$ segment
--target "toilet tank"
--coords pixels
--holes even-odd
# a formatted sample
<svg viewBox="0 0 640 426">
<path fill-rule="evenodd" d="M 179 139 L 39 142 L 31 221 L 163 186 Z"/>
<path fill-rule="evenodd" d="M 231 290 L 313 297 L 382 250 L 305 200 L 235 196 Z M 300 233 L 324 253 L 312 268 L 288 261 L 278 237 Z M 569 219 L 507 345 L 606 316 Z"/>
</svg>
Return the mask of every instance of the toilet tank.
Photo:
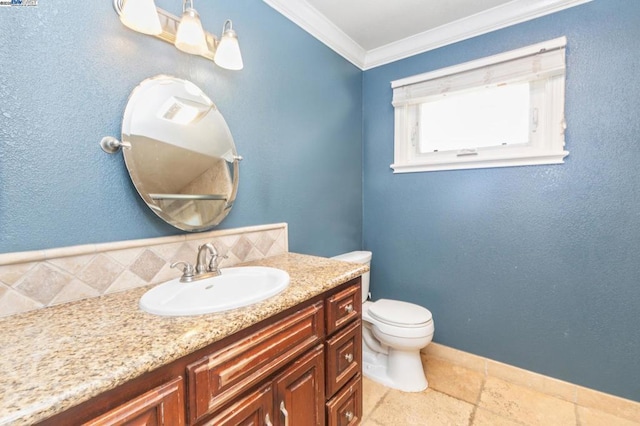
<svg viewBox="0 0 640 426">
<path fill-rule="evenodd" d="M 349 262 L 371 265 L 372 252 L 368 251 L 354 251 L 346 253 L 336 256 L 334 256 L 333 259 Z M 367 272 L 362 275 L 362 302 L 364 303 L 368 298 L 369 294 L 370 276 L 370 272 Z"/>
</svg>

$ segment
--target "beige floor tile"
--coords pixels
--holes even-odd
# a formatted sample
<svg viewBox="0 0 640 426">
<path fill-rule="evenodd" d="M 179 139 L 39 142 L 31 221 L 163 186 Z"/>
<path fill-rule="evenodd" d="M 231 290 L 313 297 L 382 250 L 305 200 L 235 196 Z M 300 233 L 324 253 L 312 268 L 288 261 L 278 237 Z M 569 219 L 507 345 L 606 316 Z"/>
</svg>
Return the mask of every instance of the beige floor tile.
<svg viewBox="0 0 640 426">
<path fill-rule="evenodd" d="M 384 426 L 372 420 L 366 419 L 364 421 L 359 424 L 362 426 Z"/>
<path fill-rule="evenodd" d="M 447 361 L 438 358 L 430 357 L 429 358 L 423 357 L 423 363 L 430 388 L 461 400 L 474 404 L 476 404 L 481 391 L 484 375 L 476 371 L 455 365 Z"/>
<path fill-rule="evenodd" d="M 496 414 L 484 409 L 478 408 L 476 411 L 471 424 L 473 426 L 519 426 L 523 424 L 500 416 Z"/>
<path fill-rule="evenodd" d="M 367 419 L 373 411 L 376 406 L 382 399 L 390 389 L 366 377 L 363 377 L 363 414 L 362 418 Z"/>
<path fill-rule="evenodd" d="M 489 376 L 485 382 L 480 398 L 479 407 L 486 409 L 500 416 L 529 425 L 552 425 L 557 426 L 576 425 L 575 409 L 574 404 L 566 401 L 543 394 L 539 392 L 498 379 Z"/>
<path fill-rule="evenodd" d="M 394 390 L 390 390 L 379 405 L 375 409 L 368 420 L 383 426 L 455 426 L 459 425 L 464 426 L 468 425 L 474 406 L 433 390 L 427 389 L 426 391 L 417 393 L 407 393 Z"/>
<path fill-rule="evenodd" d="M 578 406 L 577 408 L 579 423 L 582 426 L 636 426 L 640 425 L 640 419 L 636 422 L 631 420 L 625 419 L 594 409 Z"/>
</svg>

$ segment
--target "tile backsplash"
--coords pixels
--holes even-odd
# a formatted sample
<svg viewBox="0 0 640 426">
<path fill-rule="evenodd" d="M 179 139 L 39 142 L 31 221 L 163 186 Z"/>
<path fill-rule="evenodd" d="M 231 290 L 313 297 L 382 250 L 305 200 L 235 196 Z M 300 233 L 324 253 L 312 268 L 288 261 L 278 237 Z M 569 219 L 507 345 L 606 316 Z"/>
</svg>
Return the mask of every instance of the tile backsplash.
<svg viewBox="0 0 640 426">
<path fill-rule="evenodd" d="M 221 267 L 229 267 L 242 262 L 260 259 L 288 252 L 288 231 L 286 223 L 275 224 L 148 239 L 69 247 L 38 251 L 0 254 L 0 317 L 67 302 L 116 292 L 169 280 L 180 276 L 181 270 L 170 268 L 170 264 L 178 260 L 186 260 L 194 264 L 198 246 L 211 241 L 219 252 L 229 257 L 221 262 Z"/>
</svg>

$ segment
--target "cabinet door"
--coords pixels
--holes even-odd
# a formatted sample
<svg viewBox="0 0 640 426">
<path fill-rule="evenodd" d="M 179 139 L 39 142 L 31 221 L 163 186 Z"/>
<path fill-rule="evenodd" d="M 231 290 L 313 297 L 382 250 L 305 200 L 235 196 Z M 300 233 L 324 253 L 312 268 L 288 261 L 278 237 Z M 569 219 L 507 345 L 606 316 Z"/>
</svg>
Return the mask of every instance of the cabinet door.
<svg viewBox="0 0 640 426">
<path fill-rule="evenodd" d="M 183 377 L 179 377 L 146 393 L 86 423 L 85 426 L 123 425 L 134 426 L 154 426 L 158 425 L 175 426 L 184 426 Z"/>
<path fill-rule="evenodd" d="M 271 425 L 273 417 L 273 397 L 272 384 L 268 383 L 256 391 L 240 399 L 205 423 L 205 426 L 254 426 Z"/>
<path fill-rule="evenodd" d="M 325 421 L 324 410 L 325 390 L 324 377 L 324 361 L 323 346 L 318 346 L 296 361 L 279 376 L 275 379 L 274 384 L 276 391 L 275 407 L 276 417 L 274 424 L 284 426 L 323 426 Z"/>
</svg>

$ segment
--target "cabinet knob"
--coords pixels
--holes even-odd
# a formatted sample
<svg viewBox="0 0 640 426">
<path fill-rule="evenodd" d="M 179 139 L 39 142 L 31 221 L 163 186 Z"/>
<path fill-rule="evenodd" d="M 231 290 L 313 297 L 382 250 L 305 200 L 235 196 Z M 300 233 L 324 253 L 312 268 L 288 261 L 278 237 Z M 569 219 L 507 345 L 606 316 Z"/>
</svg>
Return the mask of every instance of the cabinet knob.
<svg viewBox="0 0 640 426">
<path fill-rule="evenodd" d="M 349 353 L 347 354 L 345 354 L 344 357 L 348 363 L 351 363 L 353 360 L 353 354 Z"/>
<path fill-rule="evenodd" d="M 354 416 L 353 412 L 349 411 L 348 410 L 345 414 L 345 418 L 350 422 L 354 417 Z"/>
<path fill-rule="evenodd" d="M 344 307 L 346 313 L 350 313 L 353 312 L 354 309 L 352 304 L 349 304 L 345 306 L 345 309 Z"/>
</svg>

